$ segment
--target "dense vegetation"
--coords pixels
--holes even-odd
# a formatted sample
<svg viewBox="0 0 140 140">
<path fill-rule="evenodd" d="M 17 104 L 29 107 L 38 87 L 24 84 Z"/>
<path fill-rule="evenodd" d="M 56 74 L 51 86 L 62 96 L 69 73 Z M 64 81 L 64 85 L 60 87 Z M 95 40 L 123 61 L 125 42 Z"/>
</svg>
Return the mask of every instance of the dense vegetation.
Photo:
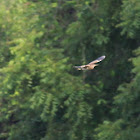
<svg viewBox="0 0 140 140">
<path fill-rule="evenodd" d="M 140 47 L 140 0 L 72 0 L 4 0 L 0 0 L 0 92 L 0 140 L 140 140 Z M 97 67 L 93 70 L 84 72 L 74 70 L 72 65 L 78 65 L 87 63 L 102 55 L 106 55 L 106 59 Z"/>
</svg>

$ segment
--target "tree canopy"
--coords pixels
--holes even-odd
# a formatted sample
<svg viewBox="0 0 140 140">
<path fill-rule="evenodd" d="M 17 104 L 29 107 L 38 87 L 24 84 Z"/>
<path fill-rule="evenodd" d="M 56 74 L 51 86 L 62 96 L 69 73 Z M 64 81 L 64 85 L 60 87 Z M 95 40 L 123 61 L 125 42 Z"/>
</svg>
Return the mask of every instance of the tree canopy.
<svg viewBox="0 0 140 140">
<path fill-rule="evenodd" d="M 0 0 L 0 92 L 0 139 L 3 140 L 140 140 L 140 134 L 140 64 L 140 0 L 121 0 L 117 1 L 113 0 L 66 0 L 45 0 Z M 103 55 L 107 58 L 97 67 L 91 71 L 76 71 L 72 66 L 85 64 Z"/>
</svg>

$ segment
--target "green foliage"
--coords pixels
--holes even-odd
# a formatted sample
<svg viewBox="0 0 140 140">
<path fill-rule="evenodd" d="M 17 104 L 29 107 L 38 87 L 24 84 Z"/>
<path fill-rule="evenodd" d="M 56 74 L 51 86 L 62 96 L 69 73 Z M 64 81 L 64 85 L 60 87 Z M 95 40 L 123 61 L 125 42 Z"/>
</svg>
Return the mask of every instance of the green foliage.
<svg viewBox="0 0 140 140">
<path fill-rule="evenodd" d="M 115 139 L 113 140 L 120 140 L 120 136 L 121 138 L 120 134 L 122 122 L 122 120 L 118 120 L 117 122 L 113 123 L 112 123 L 108 121 L 104 121 L 104 123 L 97 128 L 96 131 L 97 132 L 98 132 L 95 138 L 98 140 L 105 140 L 106 139 L 111 140 Z"/>
<path fill-rule="evenodd" d="M 140 66 L 137 64 L 140 62 L 140 58 L 139 55 L 140 49 L 137 49 L 136 52 L 138 56 L 137 57 L 132 59 L 132 61 L 134 65 L 132 72 L 135 73 L 135 76 L 130 83 L 124 84 L 120 86 L 118 90 L 119 90 L 120 94 L 116 95 L 114 98 L 115 109 L 112 110 L 114 110 L 116 114 L 120 113 L 114 122 L 106 122 L 98 127 L 96 130 L 98 132 L 96 136 L 98 140 L 103 140 L 107 139 L 112 140 L 123 140 L 127 139 L 128 140 L 132 140 L 130 139 L 136 140 L 140 139 L 140 133 L 139 135 L 140 125 L 140 115 L 139 117 L 140 109 L 139 110 L 140 102 L 139 104 L 140 96 L 140 88 L 138 83 L 140 82 L 140 76 L 139 74 L 140 70 Z M 118 117 L 120 118 L 122 119 L 118 119 Z"/>
<path fill-rule="evenodd" d="M 140 32 L 140 1 L 138 0 L 123 0 L 123 2 L 121 14 L 121 18 L 122 22 L 118 25 L 121 27 L 123 27 L 122 34 L 123 34 L 127 33 L 128 37 L 133 38 L 137 38 L 139 36 Z"/>
<path fill-rule="evenodd" d="M 136 49 L 139 45 L 139 17 L 140 13 L 138 0 L 123 0 L 123 2 L 111 0 L 106 1 L 102 0 L 97 1 L 93 0 L 80 0 L 76 1 L 72 0 L 67 1 L 19 0 L 0 0 L 0 76 L 0 126 L 0 139 L 6 140 L 86 140 L 90 140 L 94 139 L 101 140 L 138 140 L 140 137 L 139 133 L 140 127 L 139 108 L 139 104 L 140 60 L 140 49 Z M 101 55 L 107 56 L 103 63 L 92 71 L 88 72 L 73 71 L 72 66 L 87 63 Z M 128 60 L 133 56 L 133 49 L 137 55 L 136 58 L 132 58 L 134 69 Z"/>
</svg>

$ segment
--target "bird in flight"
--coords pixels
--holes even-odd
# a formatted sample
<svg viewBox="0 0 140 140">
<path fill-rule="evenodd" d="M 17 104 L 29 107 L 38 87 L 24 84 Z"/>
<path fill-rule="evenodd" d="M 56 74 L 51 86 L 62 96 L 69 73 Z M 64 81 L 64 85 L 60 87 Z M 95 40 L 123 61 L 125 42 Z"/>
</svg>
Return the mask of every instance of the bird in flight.
<svg viewBox="0 0 140 140">
<path fill-rule="evenodd" d="M 76 66 L 73 67 L 76 68 L 78 70 L 90 70 L 94 69 L 95 66 L 98 66 L 98 64 L 95 64 L 103 60 L 104 58 L 105 60 L 105 56 L 102 56 L 98 58 L 86 65 Z"/>
</svg>

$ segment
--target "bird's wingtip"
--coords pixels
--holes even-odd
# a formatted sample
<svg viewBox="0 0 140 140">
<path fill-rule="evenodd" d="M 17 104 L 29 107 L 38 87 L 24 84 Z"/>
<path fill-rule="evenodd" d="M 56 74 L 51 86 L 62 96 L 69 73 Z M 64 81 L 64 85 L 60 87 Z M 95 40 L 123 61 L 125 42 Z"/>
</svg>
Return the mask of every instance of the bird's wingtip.
<svg viewBox="0 0 140 140">
<path fill-rule="evenodd" d="M 104 55 L 100 57 L 103 59 L 105 59 L 107 57 Z"/>
</svg>

